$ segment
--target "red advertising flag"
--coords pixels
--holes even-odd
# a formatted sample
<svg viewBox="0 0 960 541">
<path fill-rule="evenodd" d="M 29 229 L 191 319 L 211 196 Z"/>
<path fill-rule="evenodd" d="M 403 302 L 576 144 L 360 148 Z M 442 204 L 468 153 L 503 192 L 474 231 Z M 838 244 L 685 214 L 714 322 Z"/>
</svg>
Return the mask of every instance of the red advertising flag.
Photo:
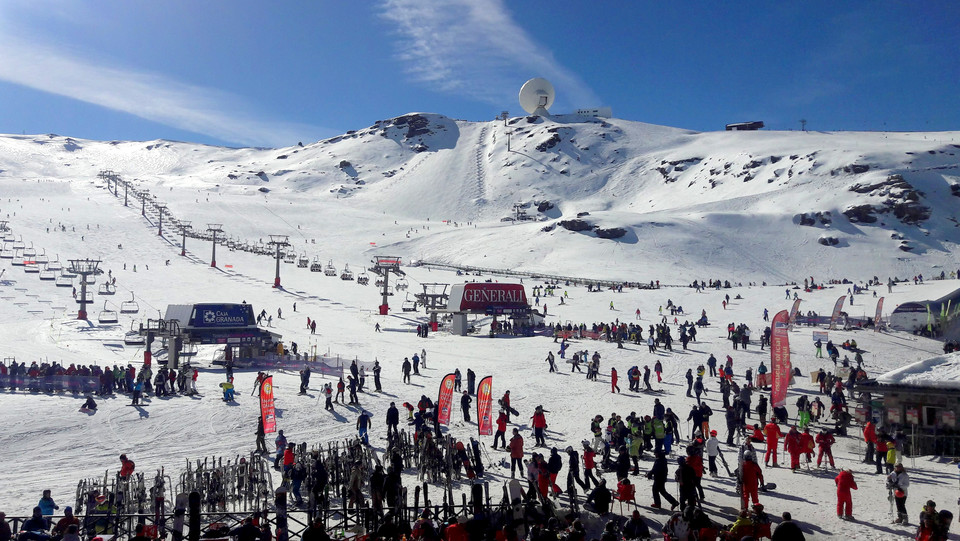
<svg viewBox="0 0 960 541">
<path fill-rule="evenodd" d="M 790 359 L 788 332 L 789 324 L 789 316 L 787 310 L 782 310 L 773 319 L 771 329 L 771 349 L 770 347 L 772 376 L 770 404 L 774 407 L 780 407 L 785 405 L 788 385 L 790 381 L 792 369 Z"/>
<path fill-rule="evenodd" d="M 444 425 L 448 425 L 451 414 L 451 407 L 455 378 L 455 374 L 451 373 L 443 378 L 440 385 L 439 393 L 437 403 L 437 407 L 438 423 Z"/>
<path fill-rule="evenodd" d="M 831 317 L 829 329 L 832 330 L 836 330 L 836 322 L 838 321 L 844 302 L 846 298 L 846 295 L 842 295 L 836 302 Z"/>
<path fill-rule="evenodd" d="M 261 382 L 260 389 L 260 402 L 261 416 L 264 429 L 264 433 L 272 433 L 276 431 L 276 422 L 272 381 L 272 376 L 268 376 Z"/>
<path fill-rule="evenodd" d="M 789 320 L 791 330 L 795 324 L 796 326 L 796 319 L 801 301 L 798 297 L 794 302 L 790 311 Z"/>
<path fill-rule="evenodd" d="M 878 301 L 874 321 L 874 327 L 876 333 L 881 329 L 882 323 L 882 310 L 884 299 L 882 296 Z"/>
<path fill-rule="evenodd" d="M 487 376 L 480 380 L 477 392 L 477 407 L 478 429 L 479 435 L 493 435 L 492 420 L 492 376 Z"/>
</svg>

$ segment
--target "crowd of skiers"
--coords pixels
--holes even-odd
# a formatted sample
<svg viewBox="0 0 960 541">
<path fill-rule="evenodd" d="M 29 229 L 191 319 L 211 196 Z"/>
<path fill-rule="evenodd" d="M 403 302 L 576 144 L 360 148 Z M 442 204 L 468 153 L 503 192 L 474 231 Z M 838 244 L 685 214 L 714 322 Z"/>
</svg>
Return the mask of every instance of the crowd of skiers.
<svg viewBox="0 0 960 541">
<path fill-rule="evenodd" d="M 35 392 L 43 390 L 54 390 L 78 392 L 85 390 L 99 396 L 107 396 L 117 393 L 130 394 L 136 404 L 140 398 L 151 393 L 157 396 L 167 396 L 179 393 L 187 395 L 196 394 L 196 380 L 199 372 L 188 364 L 183 365 L 178 373 L 177 369 L 163 367 L 154 374 L 151 364 L 143 364 L 139 371 L 131 364 L 121 367 L 117 365 L 102 367 L 98 365 L 77 365 L 73 363 L 65 367 L 56 362 L 38 364 L 34 362 L 29 365 L 12 361 L 9 366 L 0 361 L 0 377 L 0 388 L 5 387 L 12 391 L 20 389 Z M 64 377 L 68 378 L 73 376 L 84 378 L 96 378 L 96 385 L 55 385 L 54 379 Z"/>
</svg>

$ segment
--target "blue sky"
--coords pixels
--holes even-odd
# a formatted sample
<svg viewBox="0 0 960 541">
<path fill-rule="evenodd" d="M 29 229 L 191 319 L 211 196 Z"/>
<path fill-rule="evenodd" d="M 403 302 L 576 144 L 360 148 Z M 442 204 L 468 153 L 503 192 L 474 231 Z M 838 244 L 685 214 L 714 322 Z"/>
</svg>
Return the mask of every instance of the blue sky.
<svg viewBox="0 0 960 541">
<path fill-rule="evenodd" d="M 4 0 L 0 3 L 0 133 L 51 133 L 103 140 L 145 140 L 163 138 L 214 144 L 280 146 L 312 141 L 413 111 L 435 112 L 466 120 L 489 120 L 504 110 L 520 115 L 516 94 L 525 79 L 539 75 L 552 81 L 557 91 L 554 113 L 590 106 L 611 106 L 615 117 L 705 131 L 721 129 L 728 122 L 763 119 L 769 129 L 798 129 L 802 118 L 812 130 L 959 130 L 960 122 L 960 4 L 954 1 L 662 2 L 503 1 L 495 0 L 248 1 Z"/>
</svg>

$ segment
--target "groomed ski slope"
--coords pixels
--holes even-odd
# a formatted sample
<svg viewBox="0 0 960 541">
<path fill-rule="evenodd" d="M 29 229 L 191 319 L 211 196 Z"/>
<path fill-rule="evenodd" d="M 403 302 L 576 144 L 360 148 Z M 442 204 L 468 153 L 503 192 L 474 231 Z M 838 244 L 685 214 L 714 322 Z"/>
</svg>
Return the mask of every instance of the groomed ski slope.
<svg viewBox="0 0 960 541">
<path fill-rule="evenodd" d="M 0 204 L 0 212 L 24 241 L 61 258 L 98 256 L 117 279 L 118 294 L 106 301 L 115 305 L 133 293 L 142 309 L 135 317 L 122 315 L 119 325 L 99 326 L 94 321 L 104 297 L 97 297 L 91 310 L 92 324 L 77 322 L 69 288 L 58 288 L 1 260 L 0 331 L 4 356 L 28 361 L 50 359 L 65 363 L 138 364 L 143 351 L 122 345 L 122 334 L 134 323 L 173 303 L 246 301 L 273 314 L 282 307 L 285 319 L 273 319 L 274 330 L 301 347 L 384 364 L 384 394 L 361 394 L 362 407 L 374 413 L 373 443 L 382 449 L 383 416 L 389 402 L 415 401 L 422 394 L 435 396 L 441 377 L 457 368 L 493 375 L 495 397 L 510 388 L 523 434 L 529 435 L 529 417 L 537 404 L 548 410 L 548 442 L 561 449 L 587 438 L 592 416 L 651 412 L 654 395 L 610 394 L 609 369 L 616 366 L 623 379 L 630 366 L 664 362 L 663 402 L 684 417 L 693 400 L 685 397 L 684 371 L 705 362 L 709 353 L 733 356 L 738 376 L 770 357 L 755 347 L 734 353 L 724 339 L 726 322 L 743 322 L 759 333 L 764 307 L 772 314 L 789 307 L 782 286 L 749 287 L 699 293 L 689 288 L 665 287 L 660 290 L 590 293 L 581 287 L 560 287 L 570 295 L 562 307 L 558 298 L 544 298 L 551 322 L 633 321 L 638 307 L 644 327 L 658 320 L 657 309 L 671 299 L 694 318 L 704 309 L 712 322 L 686 352 L 649 354 L 645 348 L 586 341 L 572 347 L 601 353 L 601 381 L 588 383 L 581 374 L 548 374 L 544 357 L 558 346 L 547 338 L 454 337 L 442 332 L 418 340 L 408 314 L 399 311 L 402 295 L 390 300 L 396 315 L 382 317 L 374 314 L 379 298 L 373 286 L 364 287 L 284 264 L 281 269 L 284 290 L 272 289 L 273 260 L 218 248 L 218 269 L 209 268 L 210 244 L 188 239 L 188 257 L 179 257 L 179 235 L 158 236 L 156 228 L 93 182 L 2 182 L 6 193 L 16 193 Z M 117 469 L 119 453 L 127 453 L 143 472 L 163 466 L 174 473 L 187 458 L 216 455 L 231 456 L 253 449 L 257 403 L 251 396 L 255 372 L 238 372 L 239 403 L 227 406 L 219 398 L 220 370 L 203 370 L 197 383 L 203 397 L 153 399 L 142 414 L 123 397 L 101 400 L 100 411 L 90 417 L 76 411 L 82 401 L 75 397 L 0 393 L 0 423 L 4 428 L 5 467 L 0 470 L 0 500 L 7 514 L 28 514 L 43 489 L 50 488 L 61 506 L 71 502 L 78 479 Z M 766 479 L 780 487 L 761 498 L 772 515 L 789 509 L 813 538 L 880 539 L 909 538 L 914 528 L 890 525 L 883 479 L 860 463 L 861 446 L 855 438 L 844 438 L 834 447 L 839 466 L 853 467 L 860 489 L 854 496 L 855 523 L 838 521 L 834 514 L 834 471 L 791 473 L 785 468 L 765 470 Z M 314 374 L 309 395 L 297 397 L 298 375 L 279 373 L 275 377 L 279 423 L 291 441 L 321 441 L 352 436 L 358 409 L 339 406 L 334 414 L 324 412 L 317 396 L 324 379 Z M 376 223 L 357 223 L 342 215 L 342 226 L 314 244 L 299 241 L 304 252 L 357 269 L 379 248 L 368 245 L 378 227 L 386 238 L 424 235 L 449 226 L 435 222 L 393 224 L 389 216 Z M 232 217 L 230 227 L 251 234 L 312 218 L 306 210 L 274 212 L 246 204 L 247 196 L 208 194 L 177 189 L 162 195 L 178 200 L 200 199 L 199 208 Z M 835 343 L 854 337 L 866 352 L 866 368 L 871 375 L 936 355 L 941 344 L 909 335 L 835 331 L 830 334 Z M 913 480 L 908 505 L 912 518 L 928 498 L 949 509 L 955 494 L 955 466 L 925 456 L 906 461 Z M 704 479 L 709 515 L 728 523 L 738 507 L 732 478 Z M 898 285 L 886 299 L 887 313 L 901 301 L 939 297 L 960 285 L 958 280 L 928 281 L 925 285 Z M 790 334 L 793 361 L 805 374 L 824 364 L 814 359 L 810 329 L 802 328 Z M 428 368 L 408 386 L 400 383 L 400 361 L 423 348 L 428 352 Z M 804 294 L 801 309 L 827 313 L 838 296 L 847 292 L 845 286 Z M 411 292 L 422 283 L 453 283 L 464 280 L 453 273 L 407 267 Z M 557 263 L 557 272 L 591 277 L 602 272 L 589 259 L 573 258 Z M 860 294 L 846 310 L 852 315 L 872 315 L 875 300 Z M 477 434 L 475 425 L 462 425 L 457 408 L 450 431 L 462 438 Z M 787 401 L 792 406 L 798 395 L 812 393 L 810 382 L 799 378 Z M 638 502 L 649 505 L 649 482 L 639 479 Z M 714 382 L 709 385 L 708 403 L 718 412 L 721 403 Z M 706 267 L 697 271 L 704 278 L 738 279 Z M 669 514 L 643 507 L 643 514 L 662 523 Z M 204 347 L 195 359 L 206 368 L 214 351 Z M 488 470 L 493 484 L 504 477 L 505 470 L 495 465 Z M 764 260 L 743 259 L 743 265 L 762 273 Z M 319 321 L 317 336 L 306 332 L 306 316 Z M 726 293 L 743 296 L 723 310 L 720 302 Z M 64 223 L 68 232 L 46 233 L 47 224 Z M 456 234 L 484 236 L 478 229 L 464 228 Z M 678 283 L 665 273 L 661 283 Z M 928 277 L 932 269 L 917 268 Z"/>
</svg>

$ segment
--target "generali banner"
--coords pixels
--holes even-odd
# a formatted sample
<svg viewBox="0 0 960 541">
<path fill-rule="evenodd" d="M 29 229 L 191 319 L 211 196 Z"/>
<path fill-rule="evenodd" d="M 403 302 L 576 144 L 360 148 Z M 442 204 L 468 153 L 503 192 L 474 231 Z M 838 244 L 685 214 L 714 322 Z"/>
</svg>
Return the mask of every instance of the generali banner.
<svg viewBox="0 0 960 541">
<path fill-rule="evenodd" d="M 439 424 L 446 425 L 450 422 L 452 398 L 455 380 L 455 374 L 451 373 L 443 378 L 440 385 L 439 393 L 437 403 L 437 419 Z"/>
<path fill-rule="evenodd" d="M 276 431 L 276 423 L 274 399 L 272 381 L 272 376 L 268 376 L 261 382 L 260 391 L 260 405 L 262 421 L 265 433 L 272 433 Z"/>
</svg>

